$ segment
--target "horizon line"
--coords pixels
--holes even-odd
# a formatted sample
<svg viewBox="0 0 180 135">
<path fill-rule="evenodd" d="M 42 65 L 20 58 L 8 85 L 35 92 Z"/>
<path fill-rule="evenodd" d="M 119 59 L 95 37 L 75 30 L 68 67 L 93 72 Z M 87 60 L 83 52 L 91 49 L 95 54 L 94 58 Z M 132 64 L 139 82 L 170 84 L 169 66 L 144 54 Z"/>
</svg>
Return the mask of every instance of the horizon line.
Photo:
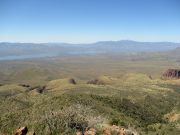
<svg viewBox="0 0 180 135">
<path fill-rule="evenodd" d="M 52 41 L 46 42 L 28 42 L 14 41 L 0 41 L 0 43 L 17 43 L 24 44 L 22 43 L 27 44 L 94 44 L 102 42 L 119 42 L 124 41 L 135 42 L 150 43 L 180 43 L 180 42 L 174 41 L 143 41 L 135 40 L 124 39 L 120 40 L 102 40 L 91 42 L 60 42 L 62 41 L 56 42 L 50 42 Z"/>
</svg>

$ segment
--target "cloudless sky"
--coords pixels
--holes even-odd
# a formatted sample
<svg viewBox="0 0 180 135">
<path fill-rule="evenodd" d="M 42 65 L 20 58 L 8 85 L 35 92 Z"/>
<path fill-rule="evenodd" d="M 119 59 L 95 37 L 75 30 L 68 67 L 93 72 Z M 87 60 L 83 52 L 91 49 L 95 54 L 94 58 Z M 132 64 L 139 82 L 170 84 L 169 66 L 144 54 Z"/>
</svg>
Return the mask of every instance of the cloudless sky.
<svg viewBox="0 0 180 135">
<path fill-rule="evenodd" d="M 0 42 L 59 42 L 82 43 L 111 40 L 125 40 L 150 41 L 165 41 L 180 42 L 180 0 L 0 0 Z"/>
</svg>

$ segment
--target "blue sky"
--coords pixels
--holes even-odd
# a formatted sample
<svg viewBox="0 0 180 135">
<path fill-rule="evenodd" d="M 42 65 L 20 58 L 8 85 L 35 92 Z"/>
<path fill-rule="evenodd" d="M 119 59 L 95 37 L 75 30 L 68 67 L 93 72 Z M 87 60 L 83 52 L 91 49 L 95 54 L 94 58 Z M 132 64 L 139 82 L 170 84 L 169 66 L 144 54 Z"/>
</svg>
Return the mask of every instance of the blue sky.
<svg viewBox="0 0 180 135">
<path fill-rule="evenodd" d="M 85 43 L 110 40 L 125 40 L 150 41 L 167 41 L 180 42 L 180 0 L 0 0 L 0 42 L 56 42 Z"/>
</svg>

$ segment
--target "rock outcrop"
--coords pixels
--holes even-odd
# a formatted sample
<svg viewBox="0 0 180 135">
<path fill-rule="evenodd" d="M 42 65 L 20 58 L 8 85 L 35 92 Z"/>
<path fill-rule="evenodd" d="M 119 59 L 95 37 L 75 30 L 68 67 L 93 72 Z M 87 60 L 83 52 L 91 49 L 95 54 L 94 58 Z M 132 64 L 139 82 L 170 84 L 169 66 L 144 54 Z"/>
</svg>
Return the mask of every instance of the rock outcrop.
<svg viewBox="0 0 180 135">
<path fill-rule="evenodd" d="M 102 81 L 98 79 L 93 79 L 95 80 L 91 80 L 86 83 L 89 84 L 100 85 L 104 85 L 106 84 Z"/>
<path fill-rule="evenodd" d="M 85 132 L 84 135 L 96 135 L 96 129 L 92 128 L 91 128 Z"/>
<path fill-rule="evenodd" d="M 105 127 L 101 129 L 100 128 L 100 133 L 101 131 L 102 135 L 137 135 L 139 134 L 131 130 L 127 129 L 125 129 L 121 127 L 114 125 L 111 126 Z M 84 131 L 80 131 L 76 132 L 76 135 L 96 135 L 98 134 L 96 129 L 94 128 L 88 128 Z M 26 126 L 24 127 L 20 127 L 20 128 L 16 130 L 15 135 L 35 135 L 35 132 L 28 132 L 28 128 Z"/>
<path fill-rule="evenodd" d="M 70 78 L 69 81 L 70 84 L 75 84 L 73 85 L 77 84 L 75 80 L 76 79 Z"/>
<path fill-rule="evenodd" d="M 162 78 L 163 79 L 180 79 L 180 69 L 169 69 L 163 73 Z"/>
<path fill-rule="evenodd" d="M 35 135 L 35 132 L 28 132 L 28 128 L 25 126 L 26 127 L 21 127 L 18 129 L 16 131 L 15 135 Z"/>
<path fill-rule="evenodd" d="M 28 131 L 28 128 L 26 127 L 22 127 L 18 129 L 17 130 L 15 134 L 16 135 L 26 135 Z"/>
</svg>

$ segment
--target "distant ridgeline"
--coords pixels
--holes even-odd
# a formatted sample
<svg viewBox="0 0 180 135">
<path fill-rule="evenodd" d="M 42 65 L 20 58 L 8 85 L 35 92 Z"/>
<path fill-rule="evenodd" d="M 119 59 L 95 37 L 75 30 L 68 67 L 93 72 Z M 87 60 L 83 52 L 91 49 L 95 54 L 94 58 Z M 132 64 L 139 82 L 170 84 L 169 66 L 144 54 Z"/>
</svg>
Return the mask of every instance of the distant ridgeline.
<svg viewBox="0 0 180 135">
<path fill-rule="evenodd" d="M 0 42 L 0 60 L 7 60 L 24 59 L 31 58 L 52 57 L 57 56 L 86 55 L 105 54 L 107 53 L 112 54 L 127 53 L 150 52 L 157 52 L 173 50 L 179 47 L 180 47 L 180 43 L 164 42 L 141 42 L 126 40 L 123 40 L 119 41 L 103 41 L 94 43 L 84 44 L 79 44 L 59 43 L 16 43 Z"/>
</svg>

